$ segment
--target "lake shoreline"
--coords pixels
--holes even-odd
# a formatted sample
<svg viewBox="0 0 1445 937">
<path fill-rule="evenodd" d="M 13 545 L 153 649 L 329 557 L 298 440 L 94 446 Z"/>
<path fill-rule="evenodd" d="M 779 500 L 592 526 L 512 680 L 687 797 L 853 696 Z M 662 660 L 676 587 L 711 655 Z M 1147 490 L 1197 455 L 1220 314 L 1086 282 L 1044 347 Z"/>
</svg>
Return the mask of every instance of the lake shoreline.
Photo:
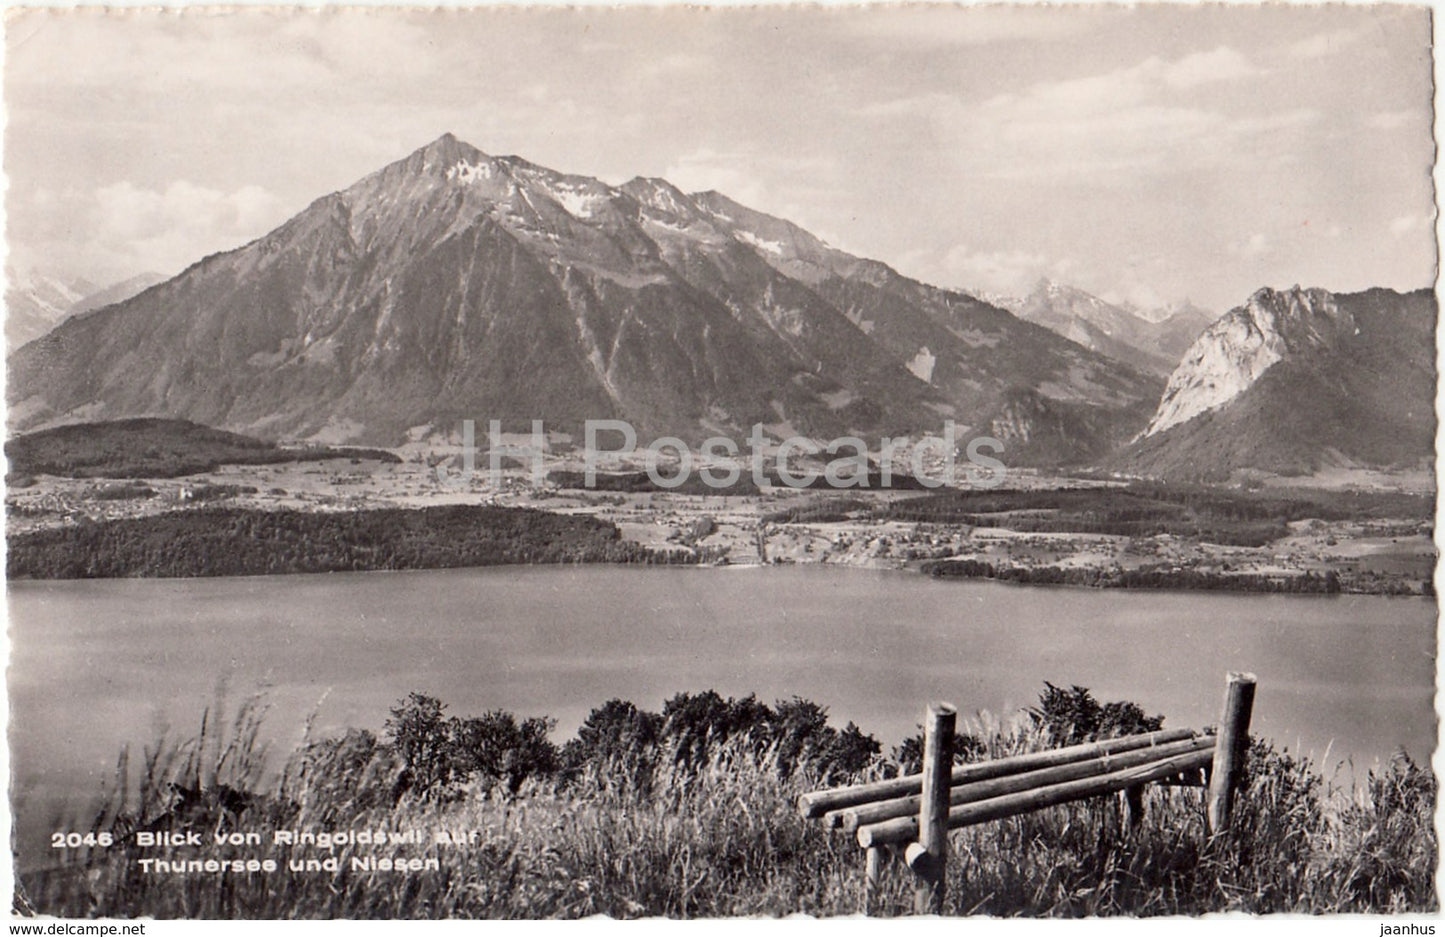
<svg viewBox="0 0 1445 937">
<path fill-rule="evenodd" d="M 995 564 L 971 555 L 918 559 L 847 555 L 838 556 L 776 555 L 771 562 L 735 562 L 721 549 L 648 547 L 621 537 L 621 528 L 595 518 L 586 530 L 567 528 L 549 531 L 537 547 L 556 558 L 518 560 L 511 543 L 490 544 L 480 549 L 496 551 L 495 562 L 458 562 L 462 546 L 475 553 L 476 544 L 447 544 L 447 532 L 422 531 L 421 537 L 435 551 L 436 561 L 413 562 L 409 558 L 377 553 L 373 545 L 363 552 L 327 521 L 368 513 L 386 521 L 444 515 L 472 521 L 481 516 L 513 515 L 530 523 L 584 517 L 522 508 L 459 505 L 442 508 L 376 509 L 353 512 L 317 512 L 223 508 L 195 509 L 80 526 L 33 531 L 11 537 L 7 557 L 7 582 L 106 580 L 180 580 L 328 574 L 340 572 L 393 572 L 502 567 L 655 565 L 736 570 L 804 566 L 908 571 L 936 580 L 984 581 L 1017 586 L 1192 593 L 1331 595 L 1372 595 L 1388 597 L 1435 597 L 1431 581 L 1408 582 L 1400 578 L 1370 580 L 1371 589 L 1340 578 L 1336 573 L 1224 574 L 1164 563 L 1130 569 L 1105 563 L 1038 566 Z M 321 520 L 326 540 L 304 543 L 303 549 L 344 551 L 342 559 L 309 563 L 287 562 L 264 552 L 237 560 L 232 543 L 216 538 L 242 521 L 263 521 L 273 537 L 305 538 L 301 531 L 285 529 L 300 520 Z M 206 546 L 176 551 L 179 562 L 162 558 L 127 541 L 159 539 L 171 544 L 191 539 Z M 186 565 L 188 557 L 208 566 Z"/>
<path fill-rule="evenodd" d="M 1433 495 L 1405 490 L 1246 489 L 1019 476 L 1013 489 L 927 491 L 775 489 L 748 494 L 536 487 L 520 476 L 458 492 L 441 490 L 421 464 L 363 460 L 223 467 L 203 475 L 110 483 L 39 475 L 30 487 L 7 491 L 11 578 L 176 577 L 408 568 L 439 569 L 498 563 L 583 562 L 750 566 L 817 565 L 919 569 L 936 562 L 961 573 L 974 563 L 982 576 L 1034 584 L 1245 592 L 1300 591 L 1372 595 L 1430 594 L 1437 552 L 1432 537 Z M 525 545 L 495 543 L 478 559 L 476 538 L 453 527 L 434 533 L 409 529 L 404 550 L 388 542 L 387 530 L 357 531 L 377 510 L 410 528 L 429 513 L 453 511 L 497 518 L 512 510 L 550 532 Z M 222 536 L 236 525 L 262 530 L 281 547 L 270 551 L 240 535 Z M 179 556 L 178 537 L 219 554 Z"/>
</svg>

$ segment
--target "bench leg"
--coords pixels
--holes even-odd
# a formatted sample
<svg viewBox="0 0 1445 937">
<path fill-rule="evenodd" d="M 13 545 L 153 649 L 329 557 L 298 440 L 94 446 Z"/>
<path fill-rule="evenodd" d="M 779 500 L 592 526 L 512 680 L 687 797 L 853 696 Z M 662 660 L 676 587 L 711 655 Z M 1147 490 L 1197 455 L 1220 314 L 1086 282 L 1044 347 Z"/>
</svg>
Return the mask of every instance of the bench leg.
<svg viewBox="0 0 1445 937">
<path fill-rule="evenodd" d="M 1141 824 L 1144 816 L 1143 785 L 1136 785 L 1120 791 L 1121 821 L 1121 832 L 1128 837 L 1137 831 Z"/>
<path fill-rule="evenodd" d="M 866 849 L 866 870 L 863 909 L 864 916 L 871 914 L 875 897 L 878 893 L 886 854 L 882 847 L 875 846 Z"/>
</svg>

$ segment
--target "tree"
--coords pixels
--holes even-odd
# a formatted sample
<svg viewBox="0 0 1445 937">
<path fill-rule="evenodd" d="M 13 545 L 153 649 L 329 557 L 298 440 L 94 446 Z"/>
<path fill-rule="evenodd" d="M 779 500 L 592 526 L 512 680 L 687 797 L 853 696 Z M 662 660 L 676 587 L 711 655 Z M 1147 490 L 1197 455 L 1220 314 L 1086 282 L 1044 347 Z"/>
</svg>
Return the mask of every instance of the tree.
<svg viewBox="0 0 1445 937">
<path fill-rule="evenodd" d="M 576 778 L 589 765 L 607 773 L 611 779 L 621 778 L 635 785 L 647 785 L 651 771 L 656 763 L 657 744 L 661 736 L 663 720 L 659 714 L 639 709 L 629 701 L 613 699 L 590 712 L 578 730 L 578 737 L 566 743 L 560 755 L 568 777 Z"/>
<path fill-rule="evenodd" d="M 713 744 L 722 742 L 735 735 L 750 735 L 761 748 L 768 740 L 768 729 L 773 713 L 752 694 L 740 699 L 724 699 L 712 689 L 698 694 L 679 693 L 665 703 L 662 713 L 664 722 L 662 732 L 664 737 L 677 743 L 677 760 L 695 767 L 706 760 Z"/>
<path fill-rule="evenodd" d="M 530 717 L 519 723 L 511 712 L 496 710 L 477 717 L 451 720 L 448 726 L 452 769 L 457 776 L 480 774 L 493 781 L 505 781 L 509 792 L 515 794 L 527 777 L 552 775 L 560 765 L 559 751 L 547 738 L 556 721 L 543 717 Z"/>
<path fill-rule="evenodd" d="M 829 782 L 857 774 L 867 768 L 881 752 L 881 743 L 870 734 L 864 734 L 856 724 L 850 721 L 843 730 L 837 732 L 825 748 L 822 760 L 824 781 Z"/>
<path fill-rule="evenodd" d="M 408 697 L 391 710 L 391 715 L 384 727 L 391 744 L 401 756 L 404 764 L 404 785 L 424 795 L 433 791 L 451 779 L 450 741 L 447 723 L 443 716 L 444 706 L 438 699 L 412 691 Z"/>
</svg>

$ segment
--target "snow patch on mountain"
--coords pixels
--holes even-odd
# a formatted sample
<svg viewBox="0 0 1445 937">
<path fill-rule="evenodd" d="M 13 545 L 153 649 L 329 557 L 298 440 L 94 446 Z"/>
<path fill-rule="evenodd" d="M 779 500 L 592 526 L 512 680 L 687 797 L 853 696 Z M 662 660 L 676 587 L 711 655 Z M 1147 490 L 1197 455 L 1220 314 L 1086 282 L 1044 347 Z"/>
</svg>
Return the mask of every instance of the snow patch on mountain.
<svg viewBox="0 0 1445 937">
<path fill-rule="evenodd" d="M 551 195 L 569 214 L 582 219 L 591 218 L 606 200 L 580 192 L 571 191 L 561 188 L 551 189 Z"/>
<path fill-rule="evenodd" d="M 642 222 L 650 227 L 677 234 L 687 234 L 689 230 L 689 226 L 684 224 L 678 224 L 659 218 L 644 212 L 641 216 Z"/>
<path fill-rule="evenodd" d="M 864 318 L 862 312 L 856 308 L 850 306 L 844 310 L 845 316 L 866 335 L 871 334 L 874 330 L 876 324 L 874 320 Z"/>
<path fill-rule="evenodd" d="M 923 346 L 919 351 L 906 365 L 908 370 L 925 383 L 931 383 L 932 374 L 938 358 L 930 352 L 927 346 Z"/>
<path fill-rule="evenodd" d="M 735 232 L 737 238 L 755 247 L 777 256 L 782 256 L 784 252 L 782 242 L 766 240 L 749 231 L 739 230 Z"/>
<path fill-rule="evenodd" d="M 485 162 L 475 163 L 465 160 L 461 160 L 449 168 L 446 172 L 446 178 L 450 181 L 458 182 L 463 185 L 469 185 L 484 181 L 488 181 L 492 178 L 493 172 L 491 165 Z"/>
</svg>

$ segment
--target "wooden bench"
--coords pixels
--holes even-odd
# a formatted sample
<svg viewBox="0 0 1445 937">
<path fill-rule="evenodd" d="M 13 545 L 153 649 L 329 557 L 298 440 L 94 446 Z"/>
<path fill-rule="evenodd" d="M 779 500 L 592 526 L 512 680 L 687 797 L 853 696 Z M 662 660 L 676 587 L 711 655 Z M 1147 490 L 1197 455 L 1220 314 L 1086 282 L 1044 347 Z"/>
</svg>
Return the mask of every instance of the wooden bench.
<svg viewBox="0 0 1445 937">
<path fill-rule="evenodd" d="M 1217 730 L 1170 729 L 953 767 L 951 747 L 956 727 L 956 708 L 943 702 L 930 705 L 926 714 L 922 773 L 877 782 L 812 792 L 799 797 L 799 811 L 804 818 L 821 820 L 826 827 L 853 833 L 866 853 L 865 911 L 879 881 L 886 850 L 899 851 L 916 877 L 915 911 L 941 914 L 945 895 L 948 831 L 1083 799 L 1122 792 L 1126 825 L 1136 826 L 1142 816 L 1142 791 L 1151 782 L 1206 787 L 1207 828 L 1210 837 L 1228 827 L 1234 790 L 1245 760 L 1256 679 L 1252 673 L 1229 673 L 1223 713 Z"/>
</svg>

